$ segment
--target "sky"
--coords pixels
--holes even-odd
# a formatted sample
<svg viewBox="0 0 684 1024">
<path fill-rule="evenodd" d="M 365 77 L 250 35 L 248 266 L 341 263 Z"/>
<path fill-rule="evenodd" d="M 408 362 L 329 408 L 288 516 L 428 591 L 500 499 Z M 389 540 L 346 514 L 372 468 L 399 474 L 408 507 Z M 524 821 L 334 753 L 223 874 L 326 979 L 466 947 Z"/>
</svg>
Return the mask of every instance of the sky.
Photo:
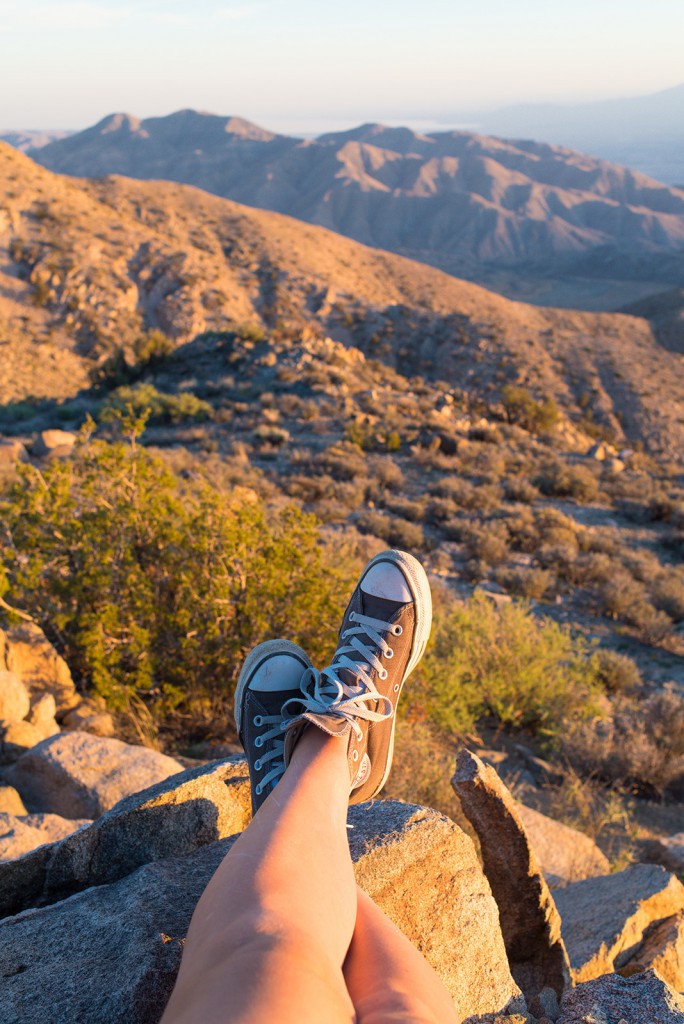
<svg viewBox="0 0 684 1024">
<path fill-rule="evenodd" d="M 0 0 L 0 130 L 52 128 L 81 129 L 118 110 L 142 117 L 163 115 L 184 108 L 245 117 L 273 130 L 301 135 L 340 129 L 366 121 L 406 124 L 421 130 L 476 124 L 477 113 L 521 101 L 577 101 L 649 94 L 684 82 L 684 2 L 675 0 L 415 0 L 219 0 Z"/>
</svg>

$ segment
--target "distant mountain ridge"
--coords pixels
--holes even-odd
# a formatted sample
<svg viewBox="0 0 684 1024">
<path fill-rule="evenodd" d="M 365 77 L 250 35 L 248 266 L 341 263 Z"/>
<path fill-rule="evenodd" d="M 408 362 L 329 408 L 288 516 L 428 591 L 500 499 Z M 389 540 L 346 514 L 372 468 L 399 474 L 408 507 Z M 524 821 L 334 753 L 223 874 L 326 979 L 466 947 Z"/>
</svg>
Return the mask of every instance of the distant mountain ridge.
<svg viewBox="0 0 684 1024">
<path fill-rule="evenodd" d="M 84 131 L 34 151 L 31 156 L 52 171 L 82 176 L 122 175 L 144 179 L 165 179 L 190 184 L 241 203 L 286 214 L 332 229 L 364 243 L 415 258 L 506 293 L 505 276 L 520 279 L 508 291 L 532 301 L 555 303 L 553 278 L 585 277 L 610 282 L 609 295 L 594 300 L 596 306 L 617 305 L 668 287 L 684 286 L 684 266 L 669 257 L 684 252 L 684 193 L 629 170 L 566 149 L 530 142 L 514 142 L 458 131 L 423 135 L 407 129 L 371 124 L 309 140 L 274 134 L 246 121 L 185 110 L 165 117 L 140 120 L 128 114 L 115 114 Z M 531 280 L 532 295 L 525 293 L 524 279 Z"/>
<path fill-rule="evenodd" d="M 569 146 L 613 162 L 627 165 L 664 182 L 680 186 L 684 181 L 684 84 L 649 95 L 570 105 L 545 103 L 519 104 L 489 113 L 480 119 L 481 129 L 485 132 L 518 138 L 529 138 L 553 144 Z"/>
</svg>

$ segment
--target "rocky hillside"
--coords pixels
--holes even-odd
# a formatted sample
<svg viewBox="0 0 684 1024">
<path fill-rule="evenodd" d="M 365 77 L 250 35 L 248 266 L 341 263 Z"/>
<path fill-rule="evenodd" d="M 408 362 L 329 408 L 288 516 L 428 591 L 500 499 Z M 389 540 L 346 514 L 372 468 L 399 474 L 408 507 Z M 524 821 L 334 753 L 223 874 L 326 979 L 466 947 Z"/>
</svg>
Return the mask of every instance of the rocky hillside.
<svg viewBox="0 0 684 1024">
<path fill-rule="evenodd" d="M 114 114 L 89 129 L 33 151 L 34 158 L 53 171 L 75 175 L 121 174 L 144 179 L 162 178 L 187 183 L 251 206 L 281 212 L 328 228 L 367 244 L 415 258 L 509 294 L 536 302 L 593 308 L 614 308 L 632 297 L 683 283 L 681 263 L 671 257 L 684 249 L 684 193 L 629 170 L 567 149 L 525 141 L 507 141 L 460 131 L 421 135 L 407 129 L 372 124 L 306 141 L 271 133 L 238 118 L 225 118 L 182 110 L 168 117 L 140 120 L 128 114 Z"/>
<path fill-rule="evenodd" d="M 683 416 L 684 372 L 679 356 L 660 345 L 647 321 L 636 317 L 543 309 L 512 302 L 429 267 L 365 247 L 330 232 L 275 214 L 253 210 L 182 185 L 121 179 L 83 181 L 52 175 L 9 147 L 0 145 L 0 331 L 4 371 L 0 384 L 0 401 L 15 403 L 31 395 L 65 399 L 86 385 L 93 368 L 151 328 L 161 329 L 179 346 L 206 330 L 221 330 L 231 323 L 249 321 L 286 334 L 309 329 L 355 347 L 404 374 L 444 380 L 476 397 L 494 403 L 506 383 L 521 383 L 540 399 L 552 398 L 574 419 L 586 418 L 630 443 L 643 442 L 651 451 L 679 459 L 684 448 Z"/>
</svg>

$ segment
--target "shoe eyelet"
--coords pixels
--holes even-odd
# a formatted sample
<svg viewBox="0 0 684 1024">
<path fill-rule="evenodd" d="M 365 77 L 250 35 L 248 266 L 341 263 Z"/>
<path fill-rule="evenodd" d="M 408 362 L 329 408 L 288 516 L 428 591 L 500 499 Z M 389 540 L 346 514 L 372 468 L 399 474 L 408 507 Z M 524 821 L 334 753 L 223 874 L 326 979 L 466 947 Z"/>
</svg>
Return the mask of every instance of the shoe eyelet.
<svg viewBox="0 0 684 1024">
<path fill-rule="evenodd" d="M 254 768 L 256 771 L 260 771 L 262 766 L 261 767 L 261 762 L 258 758 L 254 763 Z"/>
<path fill-rule="evenodd" d="M 259 784 L 255 787 L 255 791 L 256 795 L 260 795 L 262 791 L 262 787 L 261 784 Z"/>
<path fill-rule="evenodd" d="M 256 737 L 254 743 L 256 748 L 261 748 L 263 744 L 263 740 L 261 736 L 257 736 L 259 737 Z"/>
<path fill-rule="evenodd" d="M 354 761 L 358 761 L 359 757 L 359 753 L 355 748 L 352 753 L 352 758 Z"/>
<path fill-rule="evenodd" d="M 349 615 L 349 621 L 355 621 L 355 614 L 352 610 Z"/>
<path fill-rule="evenodd" d="M 262 725 L 262 716 L 258 715 L 253 717 L 253 722 L 254 726 L 259 727 Z"/>
<path fill-rule="evenodd" d="M 394 652 L 392 648 L 388 648 L 384 653 L 384 657 L 388 660 L 391 660 L 394 656 Z"/>
<path fill-rule="evenodd" d="M 394 688 L 394 692 L 399 692 L 400 686 L 400 684 L 395 684 Z"/>
<path fill-rule="evenodd" d="M 392 627 L 392 631 L 393 635 L 398 636 L 402 635 L 403 631 L 403 627 L 402 626 L 397 624 Z"/>
<path fill-rule="evenodd" d="M 388 673 L 386 669 L 383 669 L 379 671 L 379 678 L 383 681 L 387 679 Z"/>
</svg>

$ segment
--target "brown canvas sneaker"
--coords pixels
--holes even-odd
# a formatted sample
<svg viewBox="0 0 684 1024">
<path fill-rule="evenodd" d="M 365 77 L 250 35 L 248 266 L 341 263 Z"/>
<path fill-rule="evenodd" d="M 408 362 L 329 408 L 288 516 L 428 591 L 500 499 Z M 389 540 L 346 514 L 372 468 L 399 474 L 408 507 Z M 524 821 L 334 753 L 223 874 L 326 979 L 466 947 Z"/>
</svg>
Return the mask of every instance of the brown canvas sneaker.
<svg viewBox="0 0 684 1024">
<path fill-rule="evenodd" d="M 300 686 L 304 673 L 312 668 L 312 662 L 301 648 L 288 640 L 276 639 L 259 644 L 248 654 L 239 677 L 234 697 L 235 719 L 239 736 L 247 757 L 251 787 L 252 809 L 254 814 L 279 781 L 285 769 L 283 753 L 284 737 L 281 709 L 286 700 L 301 693 Z"/>
<path fill-rule="evenodd" d="M 331 665 L 320 672 L 312 670 L 302 677 L 301 692 L 283 705 L 286 732 L 284 758 L 286 765 L 302 731 L 311 724 L 332 735 L 347 739 L 351 790 L 350 803 L 359 803 L 377 796 L 388 779 L 393 755 L 396 708 L 404 682 L 422 657 L 430 633 L 432 610 L 430 588 L 424 569 L 414 557 L 402 551 L 388 550 L 374 557 L 367 565 L 347 607 L 338 638 L 338 646 Z"/>
</svg>

